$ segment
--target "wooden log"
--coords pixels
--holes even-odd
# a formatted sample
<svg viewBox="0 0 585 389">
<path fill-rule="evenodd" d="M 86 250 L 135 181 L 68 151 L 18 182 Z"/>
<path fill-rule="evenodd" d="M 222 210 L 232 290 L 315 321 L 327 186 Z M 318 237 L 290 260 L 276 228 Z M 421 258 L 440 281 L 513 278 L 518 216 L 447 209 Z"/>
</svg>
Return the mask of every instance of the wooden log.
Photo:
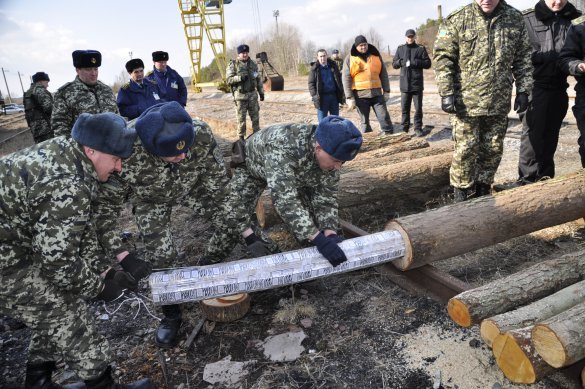
<svg viewBox="0 0 585 389">
<path fill-rule="evenodd" d="M 494 339 L 492 351 L 498 366 L 507 378 L 514 383 L 531 384 L 551 373 L 555 371 L 553 367 L 547 364 L 538 354 L 535 350 L 530 337 L 532 327 L 529 326 L 524 328 L 512 330 L 499 335 Z"/>
<path fill-rule="evenodd" d="M 243 317 L 250 310 L 250 296 L 247 292 L 234 295 L 215 298 L 200 301 L 200 307 L 206 318 L 211 321 L 222 322 L 229 322 L 237 320 Z"/>
<path fill-rule="evenodd" d="M 452 153 L 445 153 L 438 155 L 430 156 L 411 161 L 341 175 L 338 193 L 338 200 L 339 208 L 345 208 L 384 200 L 385 206 L 389 207 L 396 206 L 401 202 L 408 201 L 423 204 L 445 189 L 449 186 L 449 169 L 452 157 Z M 277 215 L 269 196 L 264 196 L 256 205 L 256 215 L 262 227 L 270 227 L 269 221 L 279 221 L 272 216 Z M 264 225 L 260 221 L 264 219 Z"/>
<path fill-rule="evenodd" d="M 532 331 L 532 341 L 537 352 L 547 363 L 554 367 L 559 368 L 567 366 L 585 358 L 585 303 L 581 303 L 571 308 L 535 325 Z"/>
<path fill-rule="evenodd" d="M 525 270 L 491 282 L 480 287 L 463 292 L 449 300 L 447 308 L 449 314 L 453 321 L 466 328 L 487 318 L 513 309 L 542 298 L 581 280 L 585 272 L 585 250 L 580 252 L 568 254 L 556 259 L 541 262 Z"/>
<path fill-rule="evenodd" d="M 581 383 L 583 387 L 584 389 L 585 387 L 585 367 L 584 367 L 581 372 Z"/>
<path fill-rule="evenodd" d="M 571 285 L 553 294 L 522 307 L 486 319 L 481 322 L 480 331 L 480 335 L 487 345 L 491 347 L 494 339 L 497 335 L 516 328 L 521 328 L 534 325 L 541 321 L 548 319 L 572 307 L 585 301 L 585 280 Z"/>
<path fill-rule="evenodd" d="M 378 149 L 394 144 L 400 143 L 411 139 L 413 136 L 404 133 L 397 135 L 380 135 L 376 133 L 372 132 L 363 134 L 363 141 L 362 145 L 360 149 L 360 153 L 365 153 L 372 150 Z"/>
<path fill-rule="evenodd" d="M 394 147 L 385 148 L 358 155 L 356 159 L 343 165 L 341 172 L 342 174 L 355 171 L 364 170 L 376 167 L 410 161 L 425 157 L 446 153 L 452 153 L 453 149 L 453 145 L 450 143 L 446 143 L 437 146 L 425 147 L 404 151 L 398 152 L 394 154 L 388 153 L 387 155 L 385 151 L 389 151 Z M 404 146 L 408 145 L 408 141 L 403 143 L 395 146 Z"/>
<path fill-rule="evenodd" d="M 572 174 L 500 192 L 490 196 L 486 196 L 397 219 L 388 223 L 385 229 L 395 229 L 401 232 L 410 252 L 401 259 L 393 262 L 401 271 L 466 253 L 535 231 L 581 218 L 585 213 L 585 170 L 581 169 Z"/>
</svg>

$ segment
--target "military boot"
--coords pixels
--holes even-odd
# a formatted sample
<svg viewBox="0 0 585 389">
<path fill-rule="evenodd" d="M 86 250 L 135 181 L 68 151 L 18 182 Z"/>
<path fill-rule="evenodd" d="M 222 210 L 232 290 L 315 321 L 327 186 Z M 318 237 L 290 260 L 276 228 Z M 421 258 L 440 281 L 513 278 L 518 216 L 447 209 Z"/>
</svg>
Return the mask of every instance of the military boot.
<svg viewBox="0 0 585 389">
<path fill-rule="evenodd" d="M 79 383 L 64 385 L 59 385 L 52 382 L 52 374 L 56 369 L 56 365 L 54 361 L 47 362 L 33 364 L 29 363 L 26 367 L 25 389 L 83 389 L 86 387 L 84 383 Z"/>
<path fill-rule="evenodd" d="M 163 305 L 162 309 L 164 317 L 163 317 L 155 335 L 155 343 L 158 347 L 165 348 L 173 348 L 178 342 L 178 333 L 181 326 L 182 320 L 181 310 L 179 305 Z"/>
<path fill-rule="evenodd" d="M 115 382 L 112 376 L 112 370 L 109 365 L 106 370 L 99 375 L 98 377 L 85 381 L 86 388 L 89 389 L 154 389 L 155 387 L 151 380 L 147 378 L 142 379 L 133 383 L 125 384 L 120 384 Z"/>
<path fill-rule="evenodd" d="M 458 188 L 454 187 L 454 201 L 455 203 L 462 202 L 466 200 L 467 200 L 468 194 L 468 189 Z"/>
<path fill-rule="evenodd" d="M 475 188 L 475 198 L 480 197 L 491 194 L 491 186 L 490 184 L 482 183 L 476 183 Z"/>
</svg>

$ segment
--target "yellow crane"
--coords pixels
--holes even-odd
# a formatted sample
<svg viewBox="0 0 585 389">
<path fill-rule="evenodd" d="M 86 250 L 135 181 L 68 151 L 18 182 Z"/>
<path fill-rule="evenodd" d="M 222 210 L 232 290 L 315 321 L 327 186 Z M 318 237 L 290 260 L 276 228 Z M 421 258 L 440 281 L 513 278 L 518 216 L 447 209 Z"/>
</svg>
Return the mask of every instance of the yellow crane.
<svg viewBox="0 0 585 389">
<path fill-rule="evenodd" d="M 200 92 L 202 86 L 218 86 L 218 88 L 223 90 L 226 86 L 225 82 L 227 61 L 225 37 L 224 10 L 224 4 L 229 4 L 233 0 L 214 0 L 210 1 L 196 0 L 177 0 L 180 10 L 191 59 L 192 65 L 191 84 L 194 91 Z M 210 44 L 218 66 L 222 79 L 222 83 L 201 83 L 201 56 L 204 31 Z"/>
</svg>

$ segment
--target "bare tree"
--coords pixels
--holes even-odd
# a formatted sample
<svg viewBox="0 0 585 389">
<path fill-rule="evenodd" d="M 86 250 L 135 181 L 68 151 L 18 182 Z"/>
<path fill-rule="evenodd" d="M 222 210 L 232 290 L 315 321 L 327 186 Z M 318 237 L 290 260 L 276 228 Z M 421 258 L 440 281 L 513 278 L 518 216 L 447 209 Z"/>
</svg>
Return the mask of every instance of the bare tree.
<svg viewBox="0 0 585 389">
<path fill-rule="evenodd" d="M 115 78 L 114 84 L 112 85 L 112 89 L 115 95 L 117 93 L 123 84 L 124 85 L 129 79 L 129 74 L 124 70 L 122 70 Z"/>
</svg>

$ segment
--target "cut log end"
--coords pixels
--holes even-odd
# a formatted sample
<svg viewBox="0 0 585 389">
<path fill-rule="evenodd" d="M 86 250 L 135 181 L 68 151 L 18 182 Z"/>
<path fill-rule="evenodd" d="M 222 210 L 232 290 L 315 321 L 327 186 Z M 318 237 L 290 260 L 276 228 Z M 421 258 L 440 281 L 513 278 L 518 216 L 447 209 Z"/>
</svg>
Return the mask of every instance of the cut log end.
<svg viewBox="0 0 585 389">
<path fill-rule="evenodd" d="M 202 300 L 200 306 L 202 311 L 207 319 L 211 321 L 222 322 L 229 322 L 237 320 L 243 317 L 250 310 L 250 296 L 246 293 L 210 299 Z"/>
<path fill-rule="evenodd" d="M 408 235 L 402 226 L 396 221 L 391 221 L 386 224 L 384 230 L 397 230 L 401 234 L 403 241 L 405 245 L 405 252 L 402 258 L 392 261 L 392 264 L 402 271 L 405 271 L 409 269 L 414 259 L 413 247 L 411 243 Z"/>
<path fill-rule="evenodd" d="M 534 368 L 531 361 L 513 337 L 506 333 L 494 337 L 492 350 L 497 364 L 506 377 L 511 381 L 515 383 L 530 384 L 536 382 L 536 376 Z"/>
<path fill-rule="evenodd" d="M 456 298 L 453 298 L 449 300 L 447 307 L 448 313 L 452 320 L 459 325 L 463 327 L 469 327 L 473 324 L 470 313 L 466 305 Z"/>
<path fill-rule="evenodd" d="M 540 324 L 535 326 L 532 332 L 532 339 L 535 348 L 542 358 L 545 361 L 550 365 L 556 368 L 560 368 L 568 365 L 568 361 L 567 352 L 562 342 L 558 337 L 553 330 L 552 330 L 545 325 Z"/>
<path fill-rule="evenodd" d="M 497 324 L 491 320 L 487 319 L 483 320 L 480 326 L 480 334 L 485 343 L 490 347 L 492 347 L 494 339 L 501 333 Z"/>
</svg>

